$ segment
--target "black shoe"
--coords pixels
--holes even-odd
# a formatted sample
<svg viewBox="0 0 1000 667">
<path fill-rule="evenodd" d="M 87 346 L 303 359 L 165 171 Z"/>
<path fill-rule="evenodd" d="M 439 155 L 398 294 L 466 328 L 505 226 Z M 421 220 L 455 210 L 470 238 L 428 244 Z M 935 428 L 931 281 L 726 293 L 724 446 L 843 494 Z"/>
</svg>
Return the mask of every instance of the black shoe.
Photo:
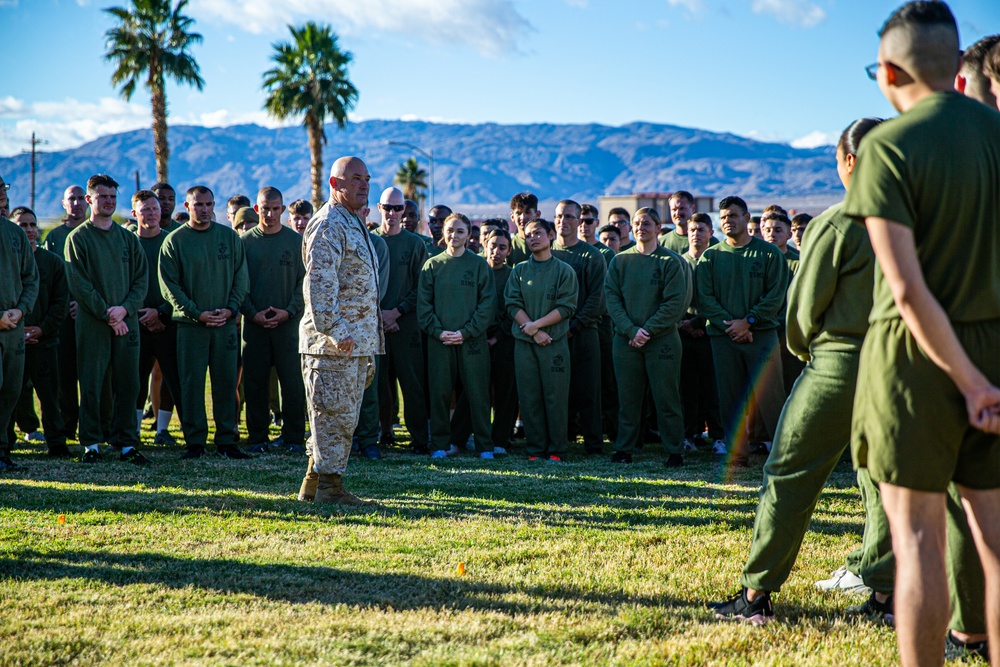
<svg viewBox="0 0 1000 667">
<path fill-rule="evenodd" d="M 175 446 L 178 444 L 175 438 L 166 430 L 160 430 L 155 435 L 153 443 L 155 445 L 162 445 Z"/>
<path fill-rule="evenodd" d="M 84 453 L 80 457 L 78 461 L 82 463 L 97 463 L 102 462 L 103 458 L 100 453 L 96 450 L 85 449 Z"/>
<path fill-rule="evenodd" d="M 770 451 L 770 443 L 757 441 L 750 444 L 749 449 L 751 455 L 762 456 L 768 456 Z"/>
<path fill-rule="evenodd" d="M 202 457 L 205 453 L 205 447 L 202 445 L 188 445 L 186 452 L 181 455 L 180 459 L 197 459 Z"/>
<path fill-rule="evenodd" d="M 894 623 L 894 597 L 891 593 L 885 602 L 878 602 L 876 598 L 876 593 L 873 591 L 869 597 L 864 603 L 847 607 L 846 613 L 850 615 L 880 618 L 890 625 Z"/>
<path fill-rule="evenodd" d="M 377 444 L 372 444 L 362 448 L 361 452 L 364 457 L 373 460 L 379 460 L 382 458 L 381 453 Z"/>
<path fill-rule="evenodd" d="M 611 458 L 611 462 L 616 463 L 632 463 L 633 459 L 631 452 L 615 452 Z"/>
<path fill-rule="evenodd" d="M 48 449 L 48 456 L 51 458 L 65 458 L 72 457 L 72 453 L 64 443 L 60 445 L 50 445 Z"/>
<path fill-rule="evenodd" d="M 516 425 L 512 436 L 514 440 L 515 439 L 525 439 L 525 434 L 523 424 L 521 425 Z"/>
<path fill-rule="evenodd" d="M 134 447 L 127 452 L 120 455 L 119 460 L 123 462 L 129 462 L 138 465 L 148 464 L 149 460 L 144 456 Z"/>
<path fill-rule="evenodd" d="M 429 450 L 428 446 L 424 445 L 417 445 L 415 444 L 411 446 L 411 453 L 418 455 L 425 455 L 429 454 Z"/>
<path fill-rule="evenodd" d="M 269 451 L 269 444 L 266 442 L 251 444 L 248 450 L 251 453 L 265 453 Z"/>
<path fill-rule="evenodd" d="M 393 446 L 396 444 L 396 440 L 391 430 L 390 432 L 382 435 L 379 440 L 378 444 L 386 446 Z"/>
<path fill-rule="evenodd" d="M 678 468 L 683 467 L 684 463 L 683 456 L 680 454 L 670 454 L 667 459 L 666 464 L 665 464 L 667 468 Z"/>
<path fill-rule="evenodd" d="M 285 449 L 286 445 L 282 435 L 270 442 L 270 447 L 273 451 L 273 449 Z"/>
<path fill-rule="evenodd" d="M 217 453 L 220 457 L 229 459 L 242 460 L 253 458 L 250 455 L 242 451 L 235 445 L 219 446 Z"/>
<path fill-rule="evenodd" d="M 585 453 L 589 455 L 603 455 L 603 447 L 599 445 L 595 445 L 593 446 L 585 446 Z"/>
<path fill-rule="evenodd" d="M 306 453 L 306 447 L 302 444 L 289 444 L 285 450 L 289 453 L 303 454 Z"/>
<path fill-rule="evenodd" d="M 713 610 L 715 618 L 721 620 L 735 620 L 749 623 L 756 626 L 761 626 L 775 619 L 769 592 L 763 592 L 758 598 L 751 602 L 746 597 L 747 588 L 742 588 L 740 592 L 724 602 L 709 604 L 709 608 Z"/>
<path fill-rule="evenodd" d="M 22 469 L 22 467 L 14 463 L 9 456 L 4 455 L 0 457 L 0 472 L 15 471 Z"/>
<path fill-rule="evenodd" d="M 963 642 L 955 637 L 949 629 L 946 636 L 945 649 L 944 655 L 946 661 L 957 660 L 964 661 L 977 656 L 984 661 L 988 663 L 990 658 L 988 641 L 984 640 L 977 642 Z"/>
</svg>

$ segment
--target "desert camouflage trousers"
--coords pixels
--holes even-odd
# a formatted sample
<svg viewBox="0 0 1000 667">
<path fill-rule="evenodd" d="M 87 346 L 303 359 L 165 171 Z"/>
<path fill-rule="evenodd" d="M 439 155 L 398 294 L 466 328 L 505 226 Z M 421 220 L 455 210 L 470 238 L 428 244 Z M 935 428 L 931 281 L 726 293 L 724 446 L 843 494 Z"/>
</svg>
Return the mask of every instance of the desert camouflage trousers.
<svg viewBox="0 0 1000 667">
<path fill-rule="evenodd" d="M 353 434 L 358 422 L 364 390 L 374 377 L 374 356 L 343 357 L 312 355 L 302 355 L 302 369 L 307 401 L 311 435 L 307 444 L 307 451 L 314 461 L 314 471 L 319 474 L 345 474 L 350 454 Z"/>
</svg>

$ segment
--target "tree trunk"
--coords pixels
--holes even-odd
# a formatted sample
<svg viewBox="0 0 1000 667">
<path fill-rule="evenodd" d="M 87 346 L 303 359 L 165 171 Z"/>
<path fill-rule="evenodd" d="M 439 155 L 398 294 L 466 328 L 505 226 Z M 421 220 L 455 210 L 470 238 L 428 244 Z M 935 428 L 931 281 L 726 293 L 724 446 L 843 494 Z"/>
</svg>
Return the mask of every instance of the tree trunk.
<svg viewBox="0 0 1000 667">
<path fill-rule="evenodd" d="M 151 92 L 152 118 L 153 120 L 152 127 L 154 143 L 154 152 L 156 164 L 156 181 L 161 182 L 169 182 L 168 175 L 169 149 L 167 134 L 167 108 L 163 75 L 156 54 L 152 55 L 150 63 L 149 85 Z"/>
<path fill-rule="evenodd" d="M 325 202 L 326 198 L 323 194 L 323 164 L 322 149 L 323 133 L 321 125 L 315 115 L 311 112 L 306 112 L 306 123 L 311 160 L 312 204 L 317 211 Z"/>
</svg>

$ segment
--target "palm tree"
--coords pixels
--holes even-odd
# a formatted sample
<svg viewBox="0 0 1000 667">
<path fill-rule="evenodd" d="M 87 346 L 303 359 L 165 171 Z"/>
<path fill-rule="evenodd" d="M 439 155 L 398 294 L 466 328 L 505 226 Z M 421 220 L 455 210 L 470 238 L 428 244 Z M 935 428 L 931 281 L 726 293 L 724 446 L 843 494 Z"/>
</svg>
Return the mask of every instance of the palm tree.
<svg viewBox="0 0 1000 667">
<path fill-rule="evenodd" d="M 178 82 L 193 85 L 200 91 L 204 85 L 198 64 L 188 51 L 189 47 L 202 41 L 202 35 L 189 31 L 195 20 L 181 13 L 188 0 L 180 0 L 172 11 L 169 0 L 130 0 L 131 7 L 114 7 L 103 10 L 118 19 L 119 24 L 106 32 L 106 59 L 114 64 L 116 68 L 111 79 L 112 85 L 121 86 L 120 93 L 126 101 L 130 101 L 141 79 L 151 94 L 152 124 L 157 181 L 168 182 L 169 147 L 167 137 L 167 107 L 164 77 L 169 76 Z"/>
<path fill-rule="evenodd" d="M 416 158 L 412 157 L 402 164 L 394 176 L 394 183 L 402 187 L 405 198 L 415 201 L 418 201 L 424 198 L 423 192 L 427 187 L 427 172 L 420 168 Z"/>
<path fill-rule="evenodd" d="M 346 125 L 348 112 L 353 109 L 359 93 L 348 78 L 347 67 L 353 57 L 351 52 L 339 50 L 337 36 L 330 26 L 308 22 L 300 28 L 289 26 L 293 41 L 274 43 L 275 52 L 271 57 L 277 66 L 264 74 L 263 87 L 267 95 L 264 108 L 278 120 L 304 113 L 303 124 L 307 131 L 311 158 L 312 199 L 314 206 L 320 207 L 326 198 L 322 192 L 324 180 L 322 146 L 327 140 L 323 125 L 328 115 L 342 128 Z"/>
</svg>

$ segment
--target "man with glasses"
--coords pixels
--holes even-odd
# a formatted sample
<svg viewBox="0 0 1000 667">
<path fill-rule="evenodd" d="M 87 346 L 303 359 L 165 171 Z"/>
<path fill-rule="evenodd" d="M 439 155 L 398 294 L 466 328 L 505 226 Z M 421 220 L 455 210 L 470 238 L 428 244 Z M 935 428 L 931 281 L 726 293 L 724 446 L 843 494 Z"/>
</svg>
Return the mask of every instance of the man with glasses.
<svg viewBox="0 0 1000 667">
<path fill-rule="evenodd" d="M 600 224 L 599 211 L 592 205 L 588 204 L 584 204 L 581 208 L 578 233 L 580 240 L 587 242 L 601 253 L 608 265 L 616 253 L 610 248 L 599 241 L 597 237 L 597 230 Z"/>
<path fill-rule="evenodd" d="M 623 251 L 634 246 L 636 242 L 630 238 L 631 228 L 631 217 L 629 213 L 626 209 L 619 207 L 611 209 L 608 213 L 608 224 L 616 226 L 619 230 L 621 242 L 617 252 Z"/>
<path fill-rule="evenodd" d="M 16 207 L 11 214 L 11 220 L 24 230 L 32 249 L 39 276 L 39 290 L 35 305 L 24 318 L 24 338 L 25 346 L 23 379 L 21 393 L 23 403 L 33 404 L 32 384 L 40 402 L 43 428 L 50 457 L 67 457 L 71 455 L 67 447 L 59 403 L 58 366 L 57 352 L 61 324 L 68 314 L 69 296 L 63 259 L 37 245 L 39 233 L 36 215 L 28 207 Z M 14 417 L 7 427 L 7 443 L 14 443 Z"/>
</svg>

